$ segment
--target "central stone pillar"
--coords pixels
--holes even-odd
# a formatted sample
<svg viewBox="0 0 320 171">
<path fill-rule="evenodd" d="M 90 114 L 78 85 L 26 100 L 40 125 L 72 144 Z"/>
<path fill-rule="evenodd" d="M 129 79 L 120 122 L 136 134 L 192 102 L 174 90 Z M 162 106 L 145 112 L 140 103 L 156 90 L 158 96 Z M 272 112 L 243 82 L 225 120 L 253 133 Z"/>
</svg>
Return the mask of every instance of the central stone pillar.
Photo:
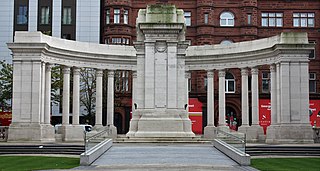
<svg viewBox="0 0 320 171">
<path fill-rule="evenodd" d="M 191 129 L 191 122 L 188 116 L 187 110 L 185 108 L 186 103 L 185 99 L 187 95 L 185 91 L 187 85 L 185 83 L 185 60 L 184 62 L 185 52 L 188 44 L 185 40 L 185 29 L 183 11 L 177 9 L 172 5 L 152 5 L 144 9 L 139 11 L 137 22 L 137 42 L 134 44 L 137 51 L 137 84 L 133 87 L 135 92 L 143 95 L 136 96 L 135 103 L 136 109 L 133 111 L 134 121 L 138 126 L 131 126 L 127 137 L 193 137 L 195 136 Z"/>
</svg>

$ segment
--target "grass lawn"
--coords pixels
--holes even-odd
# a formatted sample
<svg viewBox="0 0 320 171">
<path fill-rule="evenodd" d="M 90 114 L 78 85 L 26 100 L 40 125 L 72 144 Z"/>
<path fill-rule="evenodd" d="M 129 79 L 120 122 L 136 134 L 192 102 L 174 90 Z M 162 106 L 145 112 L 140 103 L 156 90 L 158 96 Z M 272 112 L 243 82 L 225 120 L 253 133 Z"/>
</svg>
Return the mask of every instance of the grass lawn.
<svg viewBox="0 0 320 171">
<path fill-rule="evenodd" d="M 320 158 L 259 158 L 255 159 L 251 159 L 251 166 L 262 171 L 320 171 Z"/>
<path fill-rule="evenodd" d="M 24 171 L 31 170 L 52 169 L 67 169 L 79 166 L 79 158 L 58 157 L 33 156 L 0 156 L 0 171 Z"/>
</svg>

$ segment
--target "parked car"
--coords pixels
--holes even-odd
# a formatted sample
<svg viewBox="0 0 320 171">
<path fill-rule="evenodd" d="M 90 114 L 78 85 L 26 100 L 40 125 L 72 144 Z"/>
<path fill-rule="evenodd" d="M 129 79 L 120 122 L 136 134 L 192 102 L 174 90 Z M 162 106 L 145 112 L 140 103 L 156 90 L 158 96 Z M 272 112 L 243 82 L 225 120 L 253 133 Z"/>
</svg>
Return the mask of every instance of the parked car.
<svg viewBox="0 0 320 171">
<path fill-rule="evenodd" d="M 83 131 L 90 132 L 92 129 L 92 125 L 78 125 L 81 126 L 83 129 Z M 60 131 L 59 131 L 61 128 L 62 124 L 57 124 L 53 127 L 55 128 L 55 133 L 60 133 Z"/>
</svg>

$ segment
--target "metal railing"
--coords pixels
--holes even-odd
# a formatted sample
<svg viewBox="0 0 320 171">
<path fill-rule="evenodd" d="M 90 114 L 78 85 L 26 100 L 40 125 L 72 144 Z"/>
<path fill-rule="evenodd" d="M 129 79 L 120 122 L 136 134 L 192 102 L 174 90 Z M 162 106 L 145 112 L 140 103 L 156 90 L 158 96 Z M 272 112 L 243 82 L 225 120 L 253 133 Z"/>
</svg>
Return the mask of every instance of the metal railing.
<svg viewBox="0 0 320 171">
<path fill-rule="evenodd" d="M 226 130 L 218 129 L 216 131 L 217 138 L 223 141 L 236 148 L 245 153 L 246 151 L 246 134 L 230 130 Z"/>
<path fill-rule="evenodd" d="M 84 136 L 85 148 L 85 152 L 86 152 L 96 145 L 98 144 L 107 138 L 108 138 L 108 131 L 109 129 L 105 128 L 107 129 L 104 129 L 96 133 L 93 132 L 95 131 L 89 132 L 85 132 Z"/>
<path fill-rule="evenodd" d="M 6 142 L 8 138 L 8 131 L 9 127 L 7 126 L 0 126 L 0 141 L 2 141 Z"/>
</svg>

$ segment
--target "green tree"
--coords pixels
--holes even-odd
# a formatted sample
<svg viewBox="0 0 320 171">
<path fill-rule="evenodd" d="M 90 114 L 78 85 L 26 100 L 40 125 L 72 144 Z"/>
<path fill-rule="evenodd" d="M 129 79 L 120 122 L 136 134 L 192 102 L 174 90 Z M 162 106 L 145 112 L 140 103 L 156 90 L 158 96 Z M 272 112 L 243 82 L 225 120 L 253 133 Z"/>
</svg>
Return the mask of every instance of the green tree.
<svg viewBox="0 0 320 171">
<path fill-rule="evenodd" d="M 7 63 L 3 61 L 0 61 L 1 68 L 0 71 L 0 108 L 3 107 L 1 108 L 11 109 L 12 92 L 13 80 L 13 68 L 12 64 Z"/>
<path fill-rule="evenodd" d="M 90 121 L 89 122 L 89 124 L 94 125 L 95 111 L 96 91 L 96 78 L 95 71 L 94 69 L 84 68 L 80 70 L 80 101 L 81 105 L 85 107 L 86 115 L 86 120 Z"/>
</svg>

